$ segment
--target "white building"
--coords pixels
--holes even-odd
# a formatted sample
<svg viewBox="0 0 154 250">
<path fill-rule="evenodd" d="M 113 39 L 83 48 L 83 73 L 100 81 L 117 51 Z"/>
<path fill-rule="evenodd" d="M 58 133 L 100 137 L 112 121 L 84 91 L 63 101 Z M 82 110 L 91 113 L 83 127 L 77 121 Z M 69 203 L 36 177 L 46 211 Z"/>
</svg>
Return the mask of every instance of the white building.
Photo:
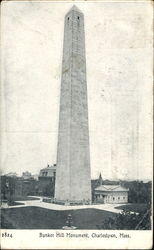
<svg viewBox="0 0 154 250">
<path fill-rule="evenodd" d="M 99 187 L 95 188 L 94 195 L 94 201 L 98 203 L 112 203 L 123 204 L 128 203 L 128 191 L 130 190 L 119 185 L 100 185 Z"/>
</svg>

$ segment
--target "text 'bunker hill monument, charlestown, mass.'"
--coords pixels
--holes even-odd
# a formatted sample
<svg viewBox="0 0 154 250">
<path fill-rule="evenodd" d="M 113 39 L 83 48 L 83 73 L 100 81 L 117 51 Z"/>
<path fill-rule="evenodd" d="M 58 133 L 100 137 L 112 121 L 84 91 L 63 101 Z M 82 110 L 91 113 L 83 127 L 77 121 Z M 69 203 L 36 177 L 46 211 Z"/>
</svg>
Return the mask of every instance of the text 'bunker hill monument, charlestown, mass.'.
<svg viewBox="0 0 154 250">
<path fill-rule="evenodd" d="M 56 185 L 55 183 L 55 201 L 65 204 L 91 204 L 91 185 L 90 162 L 89 136 L 88 117 L 87 91 L 86 74 L 85 42 L 84 27 L 84 17 L 80 10 L 74 5 L 66 15 L 65 20 L 64 34 L 63 55 L 62 67 L 61 88 L 60 101 L 59 126 L 57 156 Z"/>
</svg>

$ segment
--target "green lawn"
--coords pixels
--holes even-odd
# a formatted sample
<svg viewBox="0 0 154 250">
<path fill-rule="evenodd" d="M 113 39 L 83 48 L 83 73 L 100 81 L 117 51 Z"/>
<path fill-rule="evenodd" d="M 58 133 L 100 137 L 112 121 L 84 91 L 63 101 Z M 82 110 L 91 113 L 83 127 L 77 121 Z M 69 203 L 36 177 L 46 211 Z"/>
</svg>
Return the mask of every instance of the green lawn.
<svg viewBox="0 0 154 250">
<path fill-rule="evenodd" d="M 79 229 L 97 229 L 97 225 L 98 225 L 103 222 L 103 220 L 107 219 L 109 217 L 113 217 L 113 219 L 116 215 L 117 214 L 113 213 L 96 209 L 86 209 L 68 210 L 62 211 L 52 210 L 31 206 L 33 207 L 26 207 L 6 209 L 2 209 L 1 212 L 1 228 L 6 229 L 62 229 L 62 227 L 67 224 L 66 223 L 67 215 L 70 214 L 72 215 L 72 221 L 73 221 L 72 225 L 77 227 Z"/>
<path fill-rule="evenodd" d="M 131 203 L 133 204 L 129 204 L 115 207 L 117 209 L 123 209 L 127 211 L 137 212 L 140 213 L 144 212 L 147 208 L 147 204 L 145 203 Z"/>
</svg>

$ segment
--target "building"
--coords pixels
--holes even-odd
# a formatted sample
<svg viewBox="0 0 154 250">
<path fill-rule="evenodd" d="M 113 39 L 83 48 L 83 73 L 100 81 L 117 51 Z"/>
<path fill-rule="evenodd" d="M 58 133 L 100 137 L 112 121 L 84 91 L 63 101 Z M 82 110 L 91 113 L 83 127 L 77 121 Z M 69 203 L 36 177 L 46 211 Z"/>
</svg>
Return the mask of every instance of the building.
<svg viewBox="0 0 154 250">
<path fill-rule="evenodd" d="M 90 162 L 89 137 L 88 118 L 87 88 L 86 77 L 85 41 L 84 28 L 84 14 L 74 5 L 65 16 L 65 19 L 63 53 L 62 69 L 60 102 L 59 123 L 58 143 L 57 154 L 57 169 L 56 174 L 55 197 L 55 201 L 65 204 L 81 204 L 85 203 L 87 204 L 91 203 L 91 185 Z"/>
<path fill-rule="evenodd" d="M 33 174 L 32 176 L 34 180 L 38 180 L 39 175 L 37 174 Z"/>
<path fill-rule="evenodd" d="M 130 190 L 119 185 L 101 185 L 96 188 L 95 187 L 94 194 L 94 202 L 99 203 L 112 203 L 123 204 L 128 203 L 128 191 Z"/>
<path fill-rule="evenodd" d="M 27 171 L 22 173 L 22 178 L 26 180 L 29 179 L 33 178 L 32 174 L 29 172 Z"/>
<path fill-rule="evenodd" d="M 52 179 L 53 181 L 55 179 L 56 171 L 56 164 L 52 165 L 47 165 L 47 167 L 40 170 L 39 179 L 42 179 L 42 177 L 48 177 Z"/>
<path fill-rule="evenodd" d="M 12 177 L 17 177 L 18 176 L 16 172 L 10 172 L 6 174 L 5 175 L 5 176 Z"/>
<path fill-rule="evenodd" d="M 39 180 L 39 194 L 41 195 L 48 196 L 52 196 L 53 198 L 54 194 L 55 186 L 56 168 L 56 164 L 52 165 L 54 166 L 47 165 L 47 167 L 40 170 L 40 173 L 38 178 Z"/>
<path fill-rule="evenodd" d="M 101 173 L 100 173 L 98 181 L 99 185 L 102 185 L 103 183 L 103 181 Z"/>
</svg>

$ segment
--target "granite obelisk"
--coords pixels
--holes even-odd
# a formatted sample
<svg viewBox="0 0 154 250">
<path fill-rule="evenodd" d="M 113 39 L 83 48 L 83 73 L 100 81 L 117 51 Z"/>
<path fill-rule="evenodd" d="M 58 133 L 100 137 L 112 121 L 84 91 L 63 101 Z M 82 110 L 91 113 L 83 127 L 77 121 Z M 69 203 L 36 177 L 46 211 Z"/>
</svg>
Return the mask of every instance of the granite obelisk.
<svg viewBox="0 0 154 250">
<path fill-rule="evenodd" d="M 86 74 L 85 42 L 84 27 L 84 14 L 74 5 L 65 17 L 64 33 L 63 54 L 62 69 L 61 86 L 60 101 L 59 124 L 57 155 L 57 168 L 56 173 L 55 196 L 55 201 L 65 204 L 91 204 L 91 187 L 90 164 L 89 134 L 88 117 L 87 91 Z"/>
</svg>

